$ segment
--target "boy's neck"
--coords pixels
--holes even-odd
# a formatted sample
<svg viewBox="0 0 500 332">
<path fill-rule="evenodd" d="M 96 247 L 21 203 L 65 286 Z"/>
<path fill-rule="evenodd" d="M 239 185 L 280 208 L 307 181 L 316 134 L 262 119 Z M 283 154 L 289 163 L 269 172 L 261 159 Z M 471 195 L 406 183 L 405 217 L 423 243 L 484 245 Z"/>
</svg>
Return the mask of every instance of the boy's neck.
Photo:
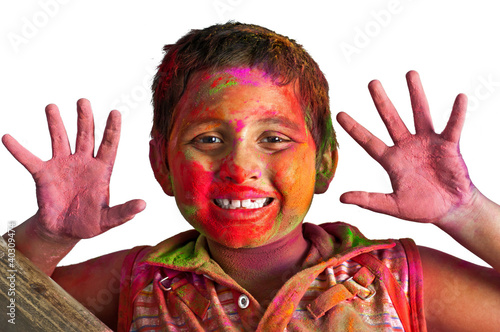
<svg viewBox="0 0 500 332">
<path fill-rule="evenodd" d="M 235 249 L 226 247 L 207 238 L 208 245 L 212 258 L 221 266 L 224 271 L 258 300 L 264 306 L 270 302 L 275 294 L 289 278 L 295 274 L 300 268 L 309 248 L 309 244 L 303 236 L 301 223 L 296 228 L 282 238 L 272 243 L 260 247 Z"/>
</svg>

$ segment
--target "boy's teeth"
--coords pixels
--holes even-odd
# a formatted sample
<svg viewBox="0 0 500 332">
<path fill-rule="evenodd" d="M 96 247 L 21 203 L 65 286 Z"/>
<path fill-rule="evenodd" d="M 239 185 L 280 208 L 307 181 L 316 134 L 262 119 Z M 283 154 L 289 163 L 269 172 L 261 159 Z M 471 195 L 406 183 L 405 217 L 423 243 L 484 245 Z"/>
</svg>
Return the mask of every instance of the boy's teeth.
<svg viewBox="0 0 500 332">
<path fill-rule="evenodd" d="M 253 209 L 262 208 L 265 204 L 267 202 L 268 198 L 259 198 L 257 199 L 234 200 L 224 199 L 215 199 L 216 203 L 221 207 L 225 209 L 236 209 L 240 208 L 249 209 Z"/>
</svg>

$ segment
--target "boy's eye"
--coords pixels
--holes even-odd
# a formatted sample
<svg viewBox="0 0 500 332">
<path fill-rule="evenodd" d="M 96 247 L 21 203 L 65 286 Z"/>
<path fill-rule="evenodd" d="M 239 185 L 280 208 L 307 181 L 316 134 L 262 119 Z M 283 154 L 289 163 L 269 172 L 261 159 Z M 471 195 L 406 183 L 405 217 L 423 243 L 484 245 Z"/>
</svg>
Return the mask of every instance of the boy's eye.
<svg viewBox="0 0 500 332">
<path fill-rule="evenodd" d="M 261 142 L 266 143 L 279 143 L 287 141 L 285 139 L 278 136 L 269 136 L 267 137 L 263 138 Z"/>
<path fill-rule="evenodd" d="M 259 143 L 264 149 L 272 151 L 279 151 L 285 149 L 289 146 L 292 141 L 291 139 L 286 136 L 282 135 L 278 135 L 269 133 L 269 134 L 260 139 Z"/>
<path fill-rule="evenodd" d="M 220 138 L 213 136 L 206 136 L 198 138 L 195 140 L 200 143 L 222 143 L 222 140 Z"/>
<path fill-rule="evenodd" d="M 196 137 L 189 143 L 191 144 L 196 148 L 200 150 L 206 151 L 210 151 L 219 149 L 222 145 L 223 141 L 220 137 L 213 135 L 201 135 Z"/>
</svg>

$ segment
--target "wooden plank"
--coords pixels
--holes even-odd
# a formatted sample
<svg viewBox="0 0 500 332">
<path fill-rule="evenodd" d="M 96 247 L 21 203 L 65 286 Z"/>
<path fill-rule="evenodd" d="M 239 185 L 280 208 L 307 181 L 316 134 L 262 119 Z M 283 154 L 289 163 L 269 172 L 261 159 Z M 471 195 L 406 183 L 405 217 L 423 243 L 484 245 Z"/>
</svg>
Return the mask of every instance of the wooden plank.
<svg viewBox="0 0 500 332">
<path fill-rule="evenodd" d="M 112 331 L 63 289 L 35 266 L 20 252 L 15 250 L 15 241 L 7 242 L 0 236 L 0 265 L 2 273 L 0 277 L 1 306 L 0 313 L 0 331 L 62 331 L 66 332 L 79 331 Z"/>
</svg>

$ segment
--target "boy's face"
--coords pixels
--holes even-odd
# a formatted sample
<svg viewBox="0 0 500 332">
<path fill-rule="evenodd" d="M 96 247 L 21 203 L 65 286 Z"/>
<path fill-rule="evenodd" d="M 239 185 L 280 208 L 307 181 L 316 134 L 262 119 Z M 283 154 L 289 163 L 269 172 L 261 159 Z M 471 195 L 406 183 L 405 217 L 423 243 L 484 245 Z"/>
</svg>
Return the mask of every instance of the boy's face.
<svg viewBox="0 0 500 332">
<path fill-rule="evenodd" d="M 303 113 L 295 93 L 293 84 L 277 87 L 261 70 L 244 68 L 233 68 L 210 74 L 206 72 L 197 73 L 191 78 L 174 114 L 174 124 L 167 147 L 169 173 L 173 192 L 180 211 L 192 226 L 212 240 L 232 248 L 261 246 L 275 241 L 286 235 L 301 223 L 310 206 L 314 192 L 316 171 L 315 166 L 315 144 L 305 122 Z"/>
</svg>

